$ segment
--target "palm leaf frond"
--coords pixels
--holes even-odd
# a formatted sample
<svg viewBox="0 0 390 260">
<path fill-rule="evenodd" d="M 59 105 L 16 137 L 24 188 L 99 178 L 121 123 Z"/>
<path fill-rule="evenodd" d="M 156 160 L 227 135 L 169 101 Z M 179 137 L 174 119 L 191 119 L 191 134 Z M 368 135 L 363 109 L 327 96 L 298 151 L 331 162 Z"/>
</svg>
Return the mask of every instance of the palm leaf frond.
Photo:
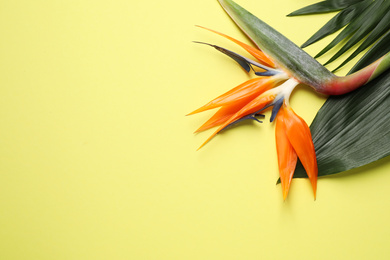
<svg viewBox="0 0 390 260">
<path fill-rule="evenodd" d="M 390 82 L 388 78 L 390 74 L 389 70 L 375 80 L 369 83 L 365 87 L 346 95 L 330 97 L 327 100 L 316 116 L 310 127 L 317 156 L 318 170 L 318 176 L 323 176 L 330 175 L 342 172 L 371 163 L 390 155 Z M 302 166 L 298 166 L 293 177 L 306 177 L 306 174 Z"/>
<path fill-rule="evenodd" d="M 390 155 L 390 79 L 390 71 L 387 71 L 371 82 L 364 87 L 342 96 L 332 96 L 328 98 L 315 117 L 310 127 L 316 152 L 319 171 L 318 176 L 323 176 L 330 175 L 342 172 L 371 163 Z M 365 54 L 354 66 L 348 74 L 351 74 L 361 69 L 390 51 L 390 31 L 387 31 Z M 302 165 L 298 163 L 294 174 L 294 178 L 307 177 Z M 389 15 L 387 13 L 382 20 L 389 22 L 385 18 Z"/>
<path fill-rule="evenodd" d="M 289 16 L 294 16 L 310 14 L 316 14 L 325 13 L 342 10 L 350 6 L 359 2 L 364 1 L 362 0 L 327 0 L 311 5 L 307 6 L 291 13 Z"/>
<path fill-rule="evenodd" d="M 288 15 L 291 16 L 324 13 L 328 12 L 339 11 L 339 13 L 330 20 L 300 47 L 304 48 L 340 30 L 345 27 L 327 46 L 316 55 L 316 58 L 319 57 L 332 49 L 341 42 L 346 40 L 346 42 L 337 53 L 332 56 L 324 65 L 328 64 L 334 61 L 357 44 L 362 41 L 358 48 L 334 70 L 338 69 L 346 64 L 360 53 L 365 50 L 374 43 L 378 41 L 385 41 L 381 44 L 390 44 L 389 38 L 382 37 L 390 30 L 390 1 L 386 0 L 327 0 L 302 8 Z"/>
</svg>

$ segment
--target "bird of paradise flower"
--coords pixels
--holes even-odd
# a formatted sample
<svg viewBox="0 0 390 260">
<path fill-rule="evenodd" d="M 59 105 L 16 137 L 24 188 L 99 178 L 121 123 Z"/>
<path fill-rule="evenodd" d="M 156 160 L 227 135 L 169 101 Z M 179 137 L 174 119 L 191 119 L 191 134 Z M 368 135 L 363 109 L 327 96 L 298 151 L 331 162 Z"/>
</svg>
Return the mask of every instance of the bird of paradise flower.
<svg viewBox="0 0 390 260">
<path fill-rule="evenodd" d="M 221 47 L 207 43 L 197 42 L 211 46 L 235 60 L 238 64 L 248 72 L 253 71 L 258 77 L 249 80 L 216 98 L 188 115 L 190 115 L 214 108 L 221 108 L 195 132 L 199 132 L 213 127 L 220 126 L 199 148 L 201 148 L 219 132 L 233 124 L 249 119 L 259 121 L 262 112 L 268 109 L 272 109 L 270 121 L 276 121 L 275 132 L 279 172 L 283 194 L 283 199 L 287 198 L 298 157 L 304 167 L 312 186 L 315 199 L 316 196 L 318 171 L 315 150 L 312 140 L 310 130 L 306 122 L 293 111 L 289 103 L 290 94 L 298 84 L 302 83 L 312 87 L 317 92 L 329 95 L 338 95 L 347 93 L 365 84 L 386 70 L 390 65 L 390 54 L 385 55 L 374 63 L 355 73 L 344 77 L 339 77 L 333 74 L 309 55 L 277 31 L 232 1 L 228 0 L 219 0 L 221 5 L 237 25 L 242 29 L 258 48 L 253 47 L 226 35 L 213 30 L 207 29 L 224 37 L 234 42 L 242 47 L 258 61 L 253 60 Z"/>
</svg>

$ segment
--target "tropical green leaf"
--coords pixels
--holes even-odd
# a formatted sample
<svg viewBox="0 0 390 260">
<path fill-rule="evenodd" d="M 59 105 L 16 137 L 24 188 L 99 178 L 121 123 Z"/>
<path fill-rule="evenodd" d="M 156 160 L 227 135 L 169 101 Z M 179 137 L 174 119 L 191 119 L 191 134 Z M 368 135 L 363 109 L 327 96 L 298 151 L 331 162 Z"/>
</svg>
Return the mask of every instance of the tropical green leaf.
<svg viewBox="0 0 390 260">
<path fill-rule="evenodd" d="M 388 10 L 390 6 L 390 1 L 387 1 L 384 3 L 379 0 L 377 0 L 367 8 L 354 22 L 349 24 L 336 38 L 337 38 L 341 35 L 351 35 L 351 32 L 354 32 L 352 36 L 332 58 L 328 60 L 325 64 L 326 65 L 332 62 L 338 58 L 348 50 L 351 48 L 361 40 L 367 35 L 371 33 L 375 27 L 379 24 L 381 20 Z M 367 17 L 373 17 L 369 24 L 364 18 Z M 387 8 L 378 8 L 383 6 Z M 345 30 L 347 33 L 343 34 Z"/>
<path fill-rule="evenodd" d="M 302 43 L 301 48 L 304 48 L 322 39 L 327 36 L 336 32 L 345 26 L 359 15 L 361 14 L 364 9 L 368 6 L 368 3 L 364 1 L 348 7 L 343 10 L 336 15 L 330 20 L 318 31 L 310 38 L 303 44 Z"/>
<path fill-rule="evenodd" d="M 362 43 L 358 49 L 345 60 L 336 70 L 344 65 L 370 46 L 372 44 L 381 38 L 390 28 L 389 16 L 390 8 L 390 1 L 386 0 L 361 0 L 357 1 L 333 0 L 328 0 L 301 9 L 290 14 L 289 16 L 320 13 L 335 11 L 341 11 L 334 17 L 301 46 L 306 47 L 315 42 L 337 31 L 346 26 L 328 45 L 315 56 L 317 58 L 335 47 L 342 42 L 347 41 L 342 47 L 326 64 L 331 63 L 359 43 L 363 38 L 367 36 L 366 40 Z M 335 8 L 329 8 L 333 6 Z"/>
<path fill-rule="evenodd" d="M 316 152 L 319 171 L 319 176 L 330 175 L 345 171 L 368 164 L 390 155 L 390 69 L 377 78 L 361 88 L 343 96 L 335 96 L 329 97 L 317 114 L 310 127 Z M 383 38 L 372 47 L 354 67 L 349 73 L 350 74 L 366 66 L 390 51 L 390 45 L 385 43 L 390 40 L 390 31 Z M 306 173 L 302 166 L 298 162 L 294 177 L 307 177 Z"/>
<path fill-rule="evenodd" d="M 390 155 L 390 82 L 388 79 L 390 75 L 389 70 L 375 80 L 369 83 L 364 87 L 347 95 L 331 97 L 326 102 L 319 112 L 310 127 L 316 152 L 319 171 L 319 176 L 334 174 L 365 165 Z M 295 177 L 305 177 L 305 172 L 303 168 L 297 167 Z"/>
<path fill-rule="evenodd" d="M 323 176 L 338 173 L 368 164 L 390 155 L 390 98 L 390 71 L 387 71 L 364 87 L 346 95 L 329 97 L 318 113 L 310 126 L 317 155 L 319 171 L 319 176 Z M 373 28 L 370 32 L 365 31 L 362 35 L 369 34 L 365 40 L 339 67 L 344 65 L 353 58 L 376 42 L 357 63 L 348 74 L 350 74 L 370 64 L 390 51 L 390 22 L 389 1 L 371 0 L 366 0 L 347 6 L 303 45 L 305 47 L 340 29 L 347 24 L 356 23 L 357 17 L 362 16 L 361 23 L 365 23 L 365 27 Z M 302 165 L 298 162 L 294 177 L 307 177 Z M 358 8 L 368 7 L 372 11 L 358 12 Z M 360 27 L 355 25 L 355 29 L 350 35 L 344 34 L 345 38 L 360 30 Z M 311 13 L 321 13 L 317 10 Z M 339 5 L 344 1 L 338 1 Z M 343 52 L 348 51 L 345 47 Z M 371 17 L 366 15 L 371 13 Z"/>
<path fill-rule="evenodd" d="M 378 10 L 378 7 L 380 7 L 383 0 L 376 0 L 371 3 L 361 14 L 351 21 L 347 27 L 333 40 L 321 51 L 315 56 L 318 57 L 322 55 L 334 47 L 343 40 L 351 36 L 351 40 L 347 42 L 345 46 L 349 46 L 340 52 L 342 53 L 344 52 L 351 47 L 357 42 L 355 38 L 358 40 L 360 40 L 361 35 L 364 35 L 369 32 L 370 27 L 372 27 L 374 23 L 380 20 L 381 16 L 375 15 Z M 371 17 L 375 20 L 372 22 L 367 22 L 366 17 Z M 332 59 L 337 55 L 341 55 L 339 51 Z M 352 44 L 351 42 L 352 39 Z"/>
<path fill-rule="evenodd" d="M 340 10 L 348 7 L 358 2 L 363 1 L 361 0 L 326 0 L 300 9 L 289 14 L 288 16 L 296 16 L 300 15 L 313 14 L 326 13 Z"/>
<path fill-rule="evenodd" d="M 361 45 L 337 68 L 336 69 L 340 68 L 346 64 L 364 50 L 374 43 L 377 39 L 379 37 L 385 33 L 390 29 L 390 11 L 383 16 L 383 17 L 376 27 L 373 29 L 371 33 Z M 388 46 L 390 41 L 387 37 L 383 36 L 379 41 L 387 45 Z M 385 50 L 386 45 L 380 48 Z M 367 55 L 371 55 L 371 52 L 367 52 L 370 53 Z M 383 55 L 385 54 L 384 52 Z"/>
<path fill-rule="evenodd" d="M 372 47 L 368 50 L 364 56 L 356 63 L 349 73 L 350 74 L 363 68 L 368 64 L 370 64 L 390 51 L 390 31 L 389 31 Z"/>
</svg>

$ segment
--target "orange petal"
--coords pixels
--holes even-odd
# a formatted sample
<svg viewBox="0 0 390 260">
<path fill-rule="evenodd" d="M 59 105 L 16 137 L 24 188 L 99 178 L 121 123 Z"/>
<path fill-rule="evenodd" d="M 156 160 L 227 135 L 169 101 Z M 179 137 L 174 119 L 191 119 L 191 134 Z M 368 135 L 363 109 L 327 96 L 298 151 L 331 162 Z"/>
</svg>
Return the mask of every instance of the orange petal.
<svg viewBox="0 0 390 260">
<path fill-rule="evenodd" d="M 216 135 L 220 131 L 231 123 L 241 118 L 242 117 L 256 112 L 263 108 L 275 98 L 276 94 L 269 94 L 263 93 L 254 99 L 246 105 L 240 110 L 232 116 L 213 133 L 198 149 L 198 150 L 201 148 Z"/>
<path fill-rule="evenodd" d="M 190 115 L 201 112 L 211 109 L 219 107 L 228 105 L 232 103 L 235 103 L 247 98 L 250 99 L 273 87 L 275 82 L 275 79 L 271 77 L 264 77 L 258 78 L 251 79 L 245 82 L 225 93 L 211 101 L 205 105 L 190 113 L 187 115 Z"/>
<path fill-rule="evenodd" d="M 263 52 L 251 46 L 244 43 L 229 36 L 219 32 L 201 26 L 197 26 L 199 27 L 208 30 L 226 38 L 234 42 L 239 45 L 243 48 L 254 57 L 259 60 L 259 61 L 265 65 L 275 68 L 275 66 L 274 62 L 267 57 Z"/>
<path fill-rule="evenodd" d="M 314 197 L 316 197 L 317 180 L 318 170 L 316 156 L 314 147 L 309 127 L 304 120 L 297 115 L 289 106 L 283 105 L 284 120 L 286 129 L 286 134 L 290 142 L 298 156 L 301 162 L 304 167 L 309 178 L 314 192 Z"/>
<path fill-rule="evenodd" d="M 283 194 L 283 199 L 285 200 L 287 196 L 295 169 L 297 161 L 297 155 L 288 138 L 286 132 L 286 128 L 284 120 L 284 114 L 282 108 L 278 114 L 276 121 L 275 131 L 278 162 L 280 178 Z"/>
<path fill-rule="evenodd" d="M 214 115 L 199 128 L 195 131 L 196 132 L 194 133 L 203 131 L 222 124 L 225 122 L 246 105 L 250 100 L 246 99 L 245 99 L 240 102 L 234 103 L 227 106 L 224 106 L 217 111 Z"/>
</svg>

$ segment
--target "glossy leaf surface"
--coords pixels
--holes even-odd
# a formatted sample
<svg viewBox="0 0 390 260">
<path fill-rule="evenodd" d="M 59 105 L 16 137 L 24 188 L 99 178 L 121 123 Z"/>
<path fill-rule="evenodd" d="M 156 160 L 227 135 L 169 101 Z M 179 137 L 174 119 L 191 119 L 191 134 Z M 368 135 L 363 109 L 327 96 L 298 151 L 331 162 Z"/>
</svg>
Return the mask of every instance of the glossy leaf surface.
<svg viewBox="0 0 390 260">
<path fill-rule="evenodd" d="M 354 4 L 363 1 L 361 0 L 327 0 L 325 1 L 320 2 L 305 7 L 291 13 L 289 16 L 293 16 L 309 14 L 314 14 L 331 12 L 340 10 Z"/>
<path fill-rule="evenodd" d="M 390 71 L 387 71 L 364 87 L 342 96 L 335 96 L 329 97 L 311 124 L 311 130 L 316 151 L 319 170 L 318 176 L 335 174 L 368 164 L 390 155 Z M 347 6 L 323 27 L 310 39 L 303 46 L 307 46 L 342 28 L 349 23 L 354 22 L 361 13 L 361 8 L 375 4 L 379 12 L 374 12 L 374 17 L 366 17 L 362 21 L 367 26 L 375 20 L 376 24 L 372 31 L 364 33 L 367 37 L 351 56 L 339 66 L 342 66 L 372 44 L 376 42 L 348 73 L 350 74 L 368 65 L 390 51 L 390 15 L 388 11 L 390 1 L 382 1 L 360 0 Z M 314 4 L 309 13 L 303 9 L 296 11 L 292 15 L 320 13 L 327 10 L 320 4 Z M 294 177 L 307 177 L 302 165 L 298 162 Z M 382 11 L 382 15 L 379 20 L 376 14 Z M 347 2 L 339 0 L 339 4 Z M 356 27 L 358 32 L 360 27 Z"/>
<path fill-rule="evenodd" d="M 341 49 L 327 62 L 327 64 L 334 61 L 353 47 L 358 45 L 357 50 L 352 53 L 336 70 L 344 65 L 370 46 L 372 44 L 377 41 L 386 41 L 387 44 L 390 44 L 383 36 L 390 28 L 390 1 L 386 0 L 358 0 L 354 1 L 338 0 L 328 0 L 303 8 L 292 13 L 289 16 L 321 13 L 335 11 L 341 11 L 334 17 L 301 46 L 306 47 L 346 26 L 325 48 L 316 55 L 317 58 L 330 50 L 336 47 L 343 42 Z M 333 6 L 333 8 L 328 7 Z"/>
<path fill-rule="evenodd" d="M 346 95 L 329 97 L 317 114 L 310 127 L 317 156 L 318 167 L 319 171 L 318 175 L 322 176 L 334 174 L 342 172 L 371 163 L 390 155 L 390 69 L 365 86 Z M 298 164 L 295 172 L 294 177 L 307 177 L 302 165 Z M 380 57 L 382 52 L 389 52 L 390 46 L 387 46 L 387 50 L 376 52 L 371 57 Z M 368 60 L 357 64 L 356 68 L 367 65 Z"/>
</svg>

